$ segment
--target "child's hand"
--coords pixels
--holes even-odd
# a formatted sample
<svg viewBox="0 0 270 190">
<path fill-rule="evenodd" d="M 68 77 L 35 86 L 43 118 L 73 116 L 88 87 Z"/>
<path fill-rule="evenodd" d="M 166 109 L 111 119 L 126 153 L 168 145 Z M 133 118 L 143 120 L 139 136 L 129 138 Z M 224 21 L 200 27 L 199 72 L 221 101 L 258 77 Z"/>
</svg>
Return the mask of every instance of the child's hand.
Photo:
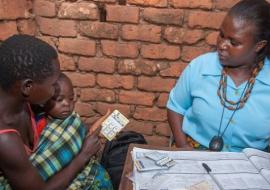
<svg viewBox="0 0 270 190">
<path fill-rule="evenodd" d="M 111 114 L 111 111 L 109 110 L 107 110 L 107 113 L 96 121 L 89 130 L 87 136 L 95 134 L 98 136 L 98 135 L 100 132 L 102 127 L 101 126 L 102 122 Z"/>
</svg>

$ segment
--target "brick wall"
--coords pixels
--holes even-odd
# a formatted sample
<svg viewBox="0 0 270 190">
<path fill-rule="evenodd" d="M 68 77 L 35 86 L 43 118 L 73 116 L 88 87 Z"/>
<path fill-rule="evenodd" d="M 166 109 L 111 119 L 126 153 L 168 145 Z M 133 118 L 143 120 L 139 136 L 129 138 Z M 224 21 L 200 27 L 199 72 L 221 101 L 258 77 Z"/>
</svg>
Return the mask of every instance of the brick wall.
<svg viewBox="0 0 270 190">
<path fill-rule="evenodd" d="M 170 132 L 168 125 L 165 107 L 169 92 L 174 85 L 181 72 L 191 59 L 214 48 L 219 26 L 226 12 L 237 0 L 126 0 L 87 0 L 83 1 L 75 0 L 36 0 L 32 1 L 22 0 L 0 0 L 0 41 L 15 33 L 26 33 L 34 35 L 48 42 L 58 50 L 62 69 L 70 76 L 76 89 L 77 97 L 76 109 L 87 123 L 91 123 L 108 109 L 118 109 L 128 117 L 131 121 L 127 128 L 144 134 L 150 144 L 167 145 Z"/>
<path fill-rule="evenodd" d="M 14 34 L 21 33 L 25 34 L 34 35 L 36 34 L 36 25 L 34 19 L 34 15 L 32 12 L 32 1 L 28 0 L 0 0 L 0 41 L 1 41 Z"/>
</svg>

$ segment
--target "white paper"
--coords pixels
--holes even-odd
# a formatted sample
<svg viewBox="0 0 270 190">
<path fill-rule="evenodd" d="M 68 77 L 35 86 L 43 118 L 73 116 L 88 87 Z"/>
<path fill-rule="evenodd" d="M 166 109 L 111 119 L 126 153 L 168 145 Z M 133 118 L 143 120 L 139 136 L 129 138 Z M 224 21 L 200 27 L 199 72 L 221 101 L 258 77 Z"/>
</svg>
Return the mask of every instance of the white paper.
<svg viewBox="0 0 270 190">
<path fill-rule="evenodd" d="M 258 170 L 265 169 L 270 169 L 270 159 L 269 159 L 262 157 L 256 156 L 252 156 L 249 158 L 250 160 Z"/>
<path fill-rule="evenodd" d="M 176 164 L 167 170 L 152 171 L 146 172 L 139 172 L 134 169 L 134 174 L 135 182 L 134 180 L 135 190 L 186 190 L 193 185 L 204 181 L 210 184 L 213 190 L 218 190 L 219 188 L 217 184 L 220 184 L 221 189 L 228 190 L 244 190 L 248 189 L 259 190 L 263 190 L 270 189 L 270 169 L 270 158 L 269 153 L 259 152 L 252 149 L 248 150 L 244 153 L 226 152 L 179 151 L 171 151 L 153 150 L 137 148 L 135 147 L 133 150 L 132 158 L 135 159 L 143 158 L 146 152 L 157 151 L 165 154 L 169 157 L 175 160 Z M 204 167 L 202 167 L 202 163 L 207 164 L 211 169 L 211 175 L 208 174 Z M 252 160 L 251 162 L 248 157 Z"/>
<path fill-rule="evenodd" d="M 266 169 L 262 169 L 261 172 L 262 176 L 270 183 L 270 170 Z"/>
<path fill-rule="evenodd" d="M 267 190 L 265 189 L 269 190 L 270 189 L 270 185 L 269 184 L 261 175 L 257 174 L 240 173 L 238 174 L 216 174 L 215 176 L 216 178 L 225 190 L 234 190 L 239 189 L 244 190 L 248 189 Z"/>
<path fill-rule="evenodd" d="M 259 173 L 257 169 L 254 167 L 252 163 L 251 163 L 247 160 L 218 160 L 214 161 L 204 161 L 200 163 L 206 163 L 211 169 L 213 174 L 232 173 Z"/>
</svg>

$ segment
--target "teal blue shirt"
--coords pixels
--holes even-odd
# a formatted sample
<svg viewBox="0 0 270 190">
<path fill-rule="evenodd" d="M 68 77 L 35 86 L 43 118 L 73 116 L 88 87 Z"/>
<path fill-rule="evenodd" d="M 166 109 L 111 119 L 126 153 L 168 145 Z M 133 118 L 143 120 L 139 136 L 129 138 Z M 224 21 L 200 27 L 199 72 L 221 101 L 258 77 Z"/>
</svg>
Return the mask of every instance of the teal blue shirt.
<svg viewBox="0 0 270 190">
<path fill-rule="evenodd" d="M 183 123 L 183 131 L 202 145 L 208 147 L 210 141 L 213 136 L 217 135 L 223 107 L 217 94 L 222 68 L 216 52 L 205 54 L 196 58 L 187 66 L 173 89 L 171 90 L 167 104 L 167 108 L 184 116 Z M 223 151 L 242 151 L 242 149 L 249 147 L 264 150 L 269 143 L 270 131 L 270 63 L 268 59 L 265 59 L 263 67 L 257 77 L 251 94 L 244 107 L 236 112 L 223 136 L 224 142 L 224 146 Z M 246 82 L 236 87 L 232 79 L 228 75 L 227 84 L 227 97 L 229 100 L 238 101 L 245 87 Z M 225 109 L 221 129 L 222 133 L 233 111 Z"/>
</svg>

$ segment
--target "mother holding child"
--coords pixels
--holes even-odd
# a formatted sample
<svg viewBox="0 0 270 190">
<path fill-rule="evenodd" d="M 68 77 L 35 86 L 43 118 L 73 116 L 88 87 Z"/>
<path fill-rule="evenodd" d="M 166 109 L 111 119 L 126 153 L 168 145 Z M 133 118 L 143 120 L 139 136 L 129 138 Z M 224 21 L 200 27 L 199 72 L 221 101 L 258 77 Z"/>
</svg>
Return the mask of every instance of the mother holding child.
<svg viewBox="0 0 270 190">
<path fill-rule="evenodd" d="M 6 190 L 10 189 L 23 190 L 28 189 L 51 190 L 72 189 L 111 190 L 112 186 L 106 171 L 92 158 L 100 147 L 97 132 L 89 133 L 73 110 L 71 83 L 66 77 L 60 74 L 59 64 L 56 51 L 48 44 L 31 36 L 23 35 L 15 35 L 4 41 L 0 47 L 0 189 Z M 177 147 L 208 149 L 216 151 L 240 151 L 245 148 L 250 147 L 263 150 L 267 148 L 270 137 L 270 103 L 269 99 L 270 95 L 270 4 L 264 0 L 242 0 L 229 11 L 221 26 L 217 42 L 217 51 L 205 54 L 193 60 L 183 72 L 175 87 L 171 91 L 167 105 L 168 109 L 168 118 Z M 45 107 L 47 124 L 39 137 L 35 124 L 30 104 L 44 105 L 49 100 Z M 64 105 L 70 108 L 58 113 L 57 109 Z M 71 122 L 75 130 L 64 128 L 70 126 L 64 122 Z M 72 139 L 73 135 L 66 135 L 72 130 L 78 138 Z M 105 117 L 103 117 L 93 125 L 98 126 Z M 64 147 L 71 151 L 67 154 L 63 154 Z M 75 143 L 70 143 L 73 139 Z"/>
<path fill-rule="evenodd" d="M 19 190 L 32 189 L 49 190 L 74 189 L 111 190 L 112 186 L 108 175 L 102 166 L 94 160 L 94 156 L 100 148 L 98 136 L 98 131 L 89 133 L 78 117 L 73 111 L 73 98 L 70 97 L 73 92 L 72 85 L 69 79 L 60 73 L 59 64 L 56 51 L 48 44 L 36 38 L 25 35 L 16 35 L 9 38 L 2 43 L 0 47 L 0 189 L 6 190 L 13 189 Z M 29 104 L 36 104 L 41 105 L 46 103 L 50 98 L 51 107 L 47 107 L 48 115 L 53 116 L 47 118 L 48 124 L 43 130 L 40 137 L 35 124 L 35 120 Z M 97 128 L 107 115 L 98 120 L 93 126 Z M 67 96 L 59 97 L 67 92 Z M 57 111 L 60 105 L 60 112 Z"/>
</svg>

